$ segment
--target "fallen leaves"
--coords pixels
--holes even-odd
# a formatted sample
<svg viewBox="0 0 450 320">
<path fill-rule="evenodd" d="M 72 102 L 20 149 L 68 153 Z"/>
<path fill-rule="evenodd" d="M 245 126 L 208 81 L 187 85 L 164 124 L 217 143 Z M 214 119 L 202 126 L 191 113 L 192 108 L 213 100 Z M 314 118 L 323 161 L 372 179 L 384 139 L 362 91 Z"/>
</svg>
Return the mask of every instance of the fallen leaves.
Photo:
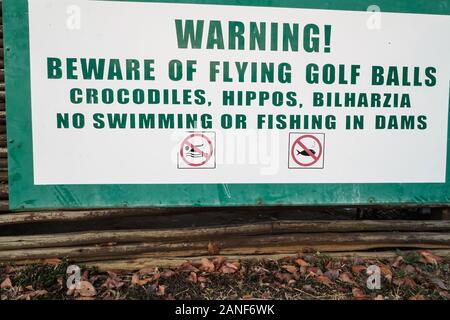
<svg viewBox="0 0 450 320">
<path fill-rule="evenodd" d="M 139 272 L 132 275 L 131 284 L 137 286 L 143 286 L 157 279 L 157 277 L 153 276 L 141 278 L 141 274 Z"/>
<path fill-rule="evenodd" d="M 341 273 L 339 277 L 339 280 L 345 283 L 355 286 L 356 284 L 356 283 L 353 279 L 352 275 L 348 272 L 343 272 L 345 273 Z"/>
<path fill-rule="evenodd" d="M 175 275 L 176 273 L 176 272 L 172 270 L 168 270 L 166 271 L 165 271 L 161 273 L 160 272 L 160 277 L 164 279 L 167 279 Z"/>
<path fill-rule="evenodd" d="M 422 295 L 415 295 L 411 297 L 410 296 L 409 300 L 426 300 L 424 296 Z"/>
<path fill-rule="evenodd" d="M 180 272 L 197 272 L 200 270 L 191 264 L 193 263 L 188 262 L 184 262 L 177 270 Z"/>
<path fill-rule="evenodd" d="M 357 300 L 363 300 L 367 299 L 367 297 L 363 291 L 359 288 L 353 288 L 352 291 L 353 297 Z"/>
<path fill-rule="evenodd" d="M 430 279 L 431 283 L 432 283 L 438 287 L 439 288 L 443 290 L 449 291 L 447 290 L 449 290 L 445 284 L 442 279 L 435 277 L 431 277 Z"/>
<path fill-rule="evenodd" d="M 12 288 L 12 283 L 9 277 L 8 277 L 0 284 L 0 288 L 3 289 L 8 289 Z"/>
<path fill-rule="evenodd" d="M 238 261 L 227 260 L 224 256 L 206 257 L 198 261 L 187 261 L 176 268 L 143 268 L 132 273 L 123 271 L 105 272 L 83 268 L 80 287 L 67 291 L 66 283 L 67 277 L 66 268 L 49 266 L 52 263 L 58 263 L 57 259 L 43 262 L 48 266 L 43 269 L 39 266 L 33 270 L 28 279 L 23 267 L 0 266 L 1 299 L 18 299 L 27 300 L 58 297 L 65 299 L 90 300 L 101 299 L 209 299 L 213 298 L 238 299 L 342 299 L 371 300 L 408 299 L 412 300 L 435 299 L 449 299 L 450 260 L 436 256 L 430 251 L 418 251 L 414 261 L 408 254 L 380 260 L 357 258 L 333 259 L 322 254 L 308 253 L 290 257 L 285 257 L 279 260 L 261 259 Z M 368 274 L 380 271 L 383 280 L 381 290 L 366 290 Z M 51 273 L 51 281 L 36 281 L 35 275 L 43 276 L 41 270 L 48 272 L 60 270 L 58 274 Z"/>
<path fill-rule="evenodd" d="M 282 283 L 288 283 L 292 280 L 294 279 L 293 275 L 289 273 L 279 272 L 275 272 L 274 275 L 276 279 Z"/>
<path fill-rule="evenodd" d="M 92 297 L 96 296 L 97 292 L 94 286 L 88 281 L 80 281 L 79 286 L 78 288 L 75 288 L 75 295 L 79 295 L 82 297 Z"/>
<path fill-rule="evenodd" d="M 309 263 L 304 260 L 299 258 L 300 259 L 296 259 L 295 262 L 301 267 L 308 267 L 309 265 Z"/>
<path fill-rule="evenodd" d="M 41 290 L 33 291 L 35 290 L 31 290 L 29 291 L 19 295 L 18 300 L 30 300 L 34 298 L 36 298 L 47 295 L 48 294 L 47 290 Z"/>
<path fill-rule="evenodd" d="M 366 266 L 362 265 L 354 265 L 351 267 L 352 273 L 357 274 L 358 274 L 366 270 L 367 268 Z"/>
<path fill-rule="evenodd" d="M 410 265 L 407 265 L 403 267 L 403 271 L 404 271 L 409 274 L 412 274 L 416 272 L 416 268 L 414 266 Z"/>
<path fill-rule="evenodd" d="M 164 296 L 165 294 L 166 288 L 167 287 L 163 285 L 159 285 L 156 290 L 156 295 L 159 296 Z"/>
<path fill-rule="evenodd" d="M 391 266 L 395 268 L 398 268 L 403 261 L 405 259 L 401 256 L 397 256 Z"/>
<path fill-rule="evenodd" d="M 197 283 L 198 279 L 197 274 L 193 272 L 191 272 L 188 277 L 187 279 L 188 281 L 193 283 Z"/>
<path fill-rule="evenodd" d="M 297 268 L 295 266 L 291 265 L 285 265 L 283 266 L 281 267 L 290 273 L 293 274 L 297 272 Z"/>
<path fill-rule="evenodd" d="M 321 275 L 322 276 L 318 276 L 314 278 L 316 281 L 322 284 L 327 286 L 327 287 L 331 288 L 333 284 L 333 280 L 332 282 L 327 276 Z"/>
<path fill-rule="evenodd" d="M 328 270 L 323 274 L 332 280 L 334 281 L 334 280 L 338 279 L 339 275 L 340 275 L 340 271 L 336 269 L 330 269 Z"/>
<path fill-rule="evenodd" d="M 119 289 L 126 284 L 125 283 L 125 282 L 120 279 L 115 273 L 109 272 L 108 273 L 109 276 L 103 284 L 102 286 L 106 288 L 111 290 L 114 289 Z"/>
<path fill-rule="evenodd" d="M 411 288 L 415 288 L 417 285 L 413 279 L 407 278 L 397 278 L 393 280 L 393 283 L 398 286 L 402 286 Z"/>
<path fill-rule="evenodd" d="M 48 258 L 50 259 L 45 259 L 43 264 L 52 266 L 56 266 L 60 264 L 61 264 L 62 260 L 61 260 L 57 258 Z"/>
<path fill-rule="evenodd" d="M 381 273 L 388 282 L 391 282 L 392 280 L 393 275 L 391 270 L 388 266 L 384 264 L 380 264 L 378 267 L 380 268 L 380 271 Z"/>
<path fill-rule="evenodd" d="M 435 255 L 430 251 L 426 250 L 424 250 L 419 252 L 424 260 L 423 262 L 427 263 L 428 264 L 438 265 L 439 263 L 443 261 L 443 259 L 442 258 Z"/>
<path fill-rule="evenodd" d="M 237 272 L 239 270 L 239 266 L 234 263 L 230 263 L 226 262 L 220 269 L 219 271 L 222 273 L 228 274 Z"/>
<path fill-rule="evenodd" d="M 215 270 L 215 266 L 213 262 L 206 258 L 202 258 L 201 261 L 200 270 L 207 272 L 214 272 Z"/>
<path fill-rule="evenodd" d="M 308 272 L 308 278 L 309 276 L 316 277 L 322 275 L 323 275 L 323 274 L 322 270 L 318 267 L 309 267 L 308 270 L 309 274 Z"/>
</svg>

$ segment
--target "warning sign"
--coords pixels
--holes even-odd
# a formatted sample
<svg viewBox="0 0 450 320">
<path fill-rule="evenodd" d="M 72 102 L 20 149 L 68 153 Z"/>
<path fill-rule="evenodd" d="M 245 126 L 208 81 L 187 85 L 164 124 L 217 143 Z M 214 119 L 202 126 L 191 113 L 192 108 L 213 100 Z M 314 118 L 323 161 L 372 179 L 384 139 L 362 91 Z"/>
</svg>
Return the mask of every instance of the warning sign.
<svg viewBox="0 0 450 320">
<path fill-rule="evenodd" d="M 180 145 L 180 149 L 178 159 L 178 169 L 193 169 L 198 168 L 200 169 L 205 168 L 212 169 L 216 167 L 215 160 L 215 132 L 190 132 L 186 138 L 184 138 Z"/>
<path fill-rule="evenodd" d="M 291 133 L 289 137 L 290 138 L 289 147 L 289 168 L 292 169 L 304 168 L 305 169 L 309 168 L 314 169 L 324 169 L 324 149 L 325 135 L 321 133 Z"/>
<path fill-rule="evenodd" d="M 450 21 L 448 0 L 381 1 L 381 10 L 370 11 L 361 0 L 335 1 L 267 1 L 245 0 L 97 1 L 75 0 L 0 0 L 3 4 L 5 64 L 8 151 L 9 204 L 13 210 L 81 208 L 288 205 L 446 205 L 450 203 L 450 118 L 449 91 Z"/>
</svg>

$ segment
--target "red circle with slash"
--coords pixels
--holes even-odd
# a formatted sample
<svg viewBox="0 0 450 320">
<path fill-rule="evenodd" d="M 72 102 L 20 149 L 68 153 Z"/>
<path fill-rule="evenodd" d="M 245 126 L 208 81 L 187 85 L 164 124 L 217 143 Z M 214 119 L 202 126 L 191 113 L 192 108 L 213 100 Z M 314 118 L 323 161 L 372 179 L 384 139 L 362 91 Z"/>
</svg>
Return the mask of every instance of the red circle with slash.
<svg viewBox="0 0 450 320">
<path fill-rule="evenodd" d="M 203 165 L 207 163 L 211 158 L 213 154 L 213 146 L 212 142 L 206 135 L 198 133 L 194 133 L 186 137 L 181 144 L 180 153 L 181 157 L 186 163 L 187 164 L 194 167 L 198 167 Z M 199 163 L 195 163 L 188 160 L 186 157 L 184 153 L 184 147 L 187 146 L 191 149 L 198 153 L 200 153 L 203 155 L 204 159 L 203 161 Z M 207 154 L 202 151 L 189 141 L 191 139 L 195 137 L 199 137 L 204 139 L 208 144 L 210 148 L 210 152 Z"/>
<path fill-rule="evenodd" d="M 308 167 L 313 165 L 318 162 L 322 155 L 322 145 L 320 141 L 315 136 L 306 134 L 308 135 L 303 135 L 296 139 L 293 144 L 291 150 L 291 156 L 294 161 L 299 165 L 301 166 Z M 301 162 L 296 158 L 295 153 L 295 149 L 296 145 L 299 145 L 313 160 L 310 162 L 305 163 Z M 302 141 L 303 140 L 307 138 L 310 138 L 314 140 L 318 145 L 319 147 L 319 151 L 317 155 L 310 151 L 305 145 Z"/>
</svg>

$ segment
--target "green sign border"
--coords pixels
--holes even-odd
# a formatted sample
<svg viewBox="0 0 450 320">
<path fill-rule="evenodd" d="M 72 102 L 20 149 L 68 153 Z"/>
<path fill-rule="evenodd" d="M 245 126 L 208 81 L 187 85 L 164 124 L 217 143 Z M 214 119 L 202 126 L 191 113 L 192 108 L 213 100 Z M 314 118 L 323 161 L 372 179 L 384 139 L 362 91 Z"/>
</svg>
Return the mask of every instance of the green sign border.
<svg viewBox="0 0 450 320">
<path fill-rule="evenodd" d="M 446 183 L 438 183 L 342 184 L 213 184 L 191 185 L 186 184 L 138 185 L 64 185 L 38 186 L 33 184 L 33 172 L 31 116 L 30 63 L 28 14 L 28 0 L 3 0 L 4 38 L 6 73 L 6 93 L 7 119 L 10 208 L 16 210 L 32 209 L 114 207 L 149 207 L 214 206 L 283 205 L 371 205 L 378 204 L 401 205 L 448 205 L 450 201 L 450 178 L 449 173 L 450 159 L 447 155 Z M 135 0 L 133 2 L 160 2 L 279 7 L 363 11 L 373 4 L 373 0 L 257 0 L 157 1 Z M 450 0 L 444 0 L 379 0 L 375 3 L 385 12 L 450 15 Z M 447 150 L 450 133 L 450 125 L 447 137 Z"/>
</svg>

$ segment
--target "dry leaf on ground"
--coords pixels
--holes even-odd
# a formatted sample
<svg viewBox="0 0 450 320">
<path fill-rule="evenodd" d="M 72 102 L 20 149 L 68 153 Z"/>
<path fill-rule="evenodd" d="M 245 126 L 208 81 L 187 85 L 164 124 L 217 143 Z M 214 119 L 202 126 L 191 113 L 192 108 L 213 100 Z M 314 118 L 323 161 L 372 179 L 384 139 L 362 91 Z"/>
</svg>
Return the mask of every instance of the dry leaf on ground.
<svg viewBox="0 0 450 320">
<path fill-rule="evenodd" d="M 339 276 L 339 280 L 340 280 L 345 283 L 347 283 L 355 286 L 356 284 L 356 283 L 353 279 L 352 275 L 346 271 Z"/>
<path fill-rule="evenodd" d="M 425 297 L 422 295 L 417 295 L 410 297 L 409 300 L 425 300 Z"/>
<path fill-rule="evenodd" d="M 426 263 L 430 264 L 437 265 L 444 260 L 440 257 L 435 255 L 430 251 L 426 250 L 422 251 L 420 251 L 421 256 L 425 259 Z"/>
<path fill-rule="evenodd" d="M 448 291 L 448 289 L 446 285 L 445 284 L 442 279 L 435 277 L 431 277 L 430 280 L 431 282 L 441 289 L 444 290 Z"/>
<path fill-rule="evenodd" d="M 367 297 L 361 289 L 357 288 L 353 288 L 352 291 L 352 293 L 355 299 L 358 300 L 362 300 L 367 299 Z"/>
<path fill-rule="evenodd" d="M 236 273 L 234 272 L 238 271 L 238 267 L 231 263 L 226 263 L 220 268 L 220 272 L 225 273 Z"/>
<path fill-rule="evenodd" d="M 295 266 L 291 265 L 286 265 L 281 267 L 290 273 L 294 274 L 295 273 L 297 272 L 297 268 Z"/>
<path fill-rule="evenodd" d="M 191 272 L 188 277 L 187 279 L 188 281 L 193 283 L 197 283 L 198 277 L 197 279 L 197 274 L 193 272 Z"/>
<path fill-rule="evenodd" d="M 181 272 L 197 272 L 200 270 L 194 266 L 189 262 L 186 262 L 182 264 L 177 270 Z"/>
<path fill-rule="evenodd" d="M 8 277 L 0 284 L 0 288 L 3 289 L 7 289 L 12 288 L 12 283 L 9 277 Z"/>
<path fill-rule="evenodd" d="M 157 287 L 156 294 L 157 296 L 161 296 L 165 295 L 166 286 L 162 285 L 160 285 Z"/>
<path fill-rule="evenodd" d="M 354 274 L 358 274 L 367 269 L 367 267 L 363 265 L 353 265 L 351 269 Z"/>
<path fill-rule="evenodd" d="M 396 268 L 399 267 L 403 260 L 404 260 L 402 256 L 397 256 L 393 262 L 391 266 Z"/>
<path fill-rule="evenodd" d="M 320 276 L 316 276 L 318 277 L 314 278 L 316 281 L 329 287 L 331 287 L 333 285 L 333 281 L 332 281 L 326 276 L 322 275 Z"/>
<path fill-rule="evenodd" d="M 391 282 L 392 280 L 392 272 L 388 266 L 383 264 L 380 264 L 379 266 L 381 273 L 388 282 Z"/>
<path fill-rule="evenodd" d="M 295 261 L 298 265 L 302 267 L 306 267 L 309 266 L 309 263 L 304 260 L 299 258 L 300 259 L 296 259 Z"/>
<path fill-rule="evenodd" d="M 214 263 L 209 260 L 210 259 L 204 258 L 201 261 L 200 270 L 207 272 L 213 272 L 215 271 L 215 267 Z"/>
<path fill-rule="evenodd" d="M 394 284 L 398 286 L 402 286 L 411 288 L 415 288 L 417 285 L 414 280 L 413 280 L 409 278 L 395 278 L 393 281 Z"/>
<path fill-rule="evenodd" d="M 97 293 L 95 288 L 90 282 L 86 281 L 81 281 L 79 287 L 80 288 L 75 289 L 75 293 L 76 292 L 83 297 L 92 297 L 96 295 Z"/>
</svg>

